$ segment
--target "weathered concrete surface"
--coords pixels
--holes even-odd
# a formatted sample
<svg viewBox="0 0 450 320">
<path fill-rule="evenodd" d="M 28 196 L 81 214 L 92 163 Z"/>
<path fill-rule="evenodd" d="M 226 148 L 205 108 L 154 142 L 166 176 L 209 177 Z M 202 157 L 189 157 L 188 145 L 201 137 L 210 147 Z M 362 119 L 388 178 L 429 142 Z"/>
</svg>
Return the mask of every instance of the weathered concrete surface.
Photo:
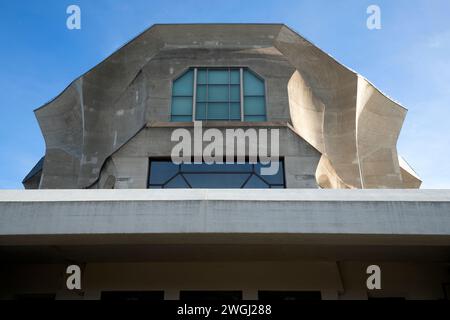
<svg viewBox="0 0 450 320">
<path fill-rule="evenodd" d="M 296 69 L 288 84 L 289 99 L 292 124 L 301 137 L 310 143 L 323 154 L 323 159 L 319 165 L 317 175 L 319 185 L 325 188 L 419 188 L 421 179 L 400 169 L 396 147 L 398 137 L 406 112 L 404 108 L 387 97 L 361 76 L 337 62 L 328 55 L 286 27 L 283 27 L 276 40 L 276 46 L 287 58 Z M 403 173 L 407 178 L 402 178 Z"/>
<path fill-rule="evenodd" d="M 165 157 L 170 158 L 171 151 L 175 143 L 169 143 L 174 129 L 183 128 L 187 130 L 193 135 L 193 123 L 167 122 L 157 123 L 153 122 L 148 124 L 146 128 L 142 130 L 108 159 L 100 175 L 100 180 L 91 188 L 108 189 L 126 189 L 130 188 L 139 189 L 147 188 L 149 164 L 149 157 Z M 319 152 L 289 128 L 285 122 L 265 122 L 256 124 L 237 122 L 233 123 L 215 122 L 203 123 L 203 130 L 214 128 L 220 130 L 224 137 L 227 129 L 246 129 L 258 126 L 270 130 L 274 129 L 279 130 L 279 154 L 283 155 L 286 188 L 318 188 L 315 176 L 315 172 L 321 156 Z M 233 148 L 226 148 L 228 141 L 224 141 L 224 150 L 216 150 L 216 156 L 227 156 L 226 151 Z M 245 155 L 249 155 L 249 144 L 246 143 Z M 267 148 L 268 154 L 272 154 L 270 142 Z M 237 154 L 236 145 L 234 151 L 231 155 Z M 203 142 L 203 148 L 210 143 Z"/>
<path fill-rule="evenodd" d="M 252 190 L 244 193 L 239 190 L 128 190 L 0 191 L 0 245 L 16 243 L 22 236 L 33 241 L 33 237 L 97 235 L 106 236 L 180 234 L 256 234 L 357 236 L 362 244 L 364 237 L 377 236 L 379 241 L 393 237 L 408 237 L 408 243 L 450 245 L 450 191 L 380 190 L 375 191 L 363 190 Z"/>
<path fill-rule="evenodd" d="M 154 25 L 93 69 L 75 81 L 59 96 L 35 112 L 46 141 L 46 153 L 40 188 L 86 188 L 98 181 L 102 167 L 108 158 L 151 121 L 168 121 L 170 112 L 171 82 L 190 66 L 246 66 L 261 75 L 266 81 L 267 111 L 268 121 L 291 121 L 296 132 L 304 139 L 322 153 L 327 168 L 319 168 L 321 187 L 372 188 L 392 188 L 419 187 L 420 181 L 416 175 L 400 168 L 395 145 L 406 111 L 379 92 L 369 83 L 282 24 L 213 24 L 206 27 L 202 25 Z M 340 184 L 328 182 L 339 179 Z"/>
</svg>

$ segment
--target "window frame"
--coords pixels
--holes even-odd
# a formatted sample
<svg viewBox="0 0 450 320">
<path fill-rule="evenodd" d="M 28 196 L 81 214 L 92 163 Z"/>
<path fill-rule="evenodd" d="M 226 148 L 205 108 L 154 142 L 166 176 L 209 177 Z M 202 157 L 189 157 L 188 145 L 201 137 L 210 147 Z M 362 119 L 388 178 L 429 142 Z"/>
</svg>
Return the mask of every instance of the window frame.
<svg viewBox="0 0 450 320">
<path fill-rule="evenodd" d="M 246 122 L 266 122 L 267 120 L 268 101 L 267 94 L 267 84 L 264 78 L 248 66 L 201 66 L 197 65 L 195 66 L 191 66 L 182 70 L 171 82 L 170 118 L 170 122 L 185 122 L 202 121 L 209 122 L 207 121 Z M 240 119 L 230 119 L 231 115 L 231 104 L 236 102 L 231 101 L 231 86 L 236 84 L 232 84 L 229 77 L 227 85 L 229 88 L 229 98 L 227 102 L 229 106 L 228 113 L 228 120 L 214 119 L 208 119 L 207 110 L 206 111 L 206 120 L 197 120 L 196 117 L 197 93 L 198 83 L 198 73 L 199 69 L 206 69 L 207 75 L 209 70 L 219 70 L 224 69 L 228 71 L 230 76 L 231 70 L 238 69 L 240 75 L 239 79 L 240 97 Z M 246 71 L 252 73 L 256 78 L 262 81 L 264 93 L 264 115 L 259 115 L 265 117 L 264 121 L 245 121 L 245 109 L 244 72 Z M 193 90 L 191 115 L 185 115 L 191 117 L 191 121 L 174 121 L 173 108 L 174 94 L 173 96 L 174 83 L 188 72 L 192 70 L 193 72 Z M 200 84 L 209 87 L 208 80 L 206 84 Z M 207 101 L 203 103 L 209 104 L 211 102 Z M 208 91 L 206 91 L 207 97 L 208 100 Z"/>
<path fill-rule="evenodd" d="M 147 179 L 146 188 L 149 189 L 174 189 L 172 188 L 150 188 L 153 186 L 160 185 L 158 184 L 151 184 L 151 166 L 152 162 L 172 162 L 172 159 L 169 157 L 164 157 L 159 156 L 159 157 L 148 157 Z M 262 188 L 265 189 L 287 189 L 286 171 L 285 164 L 285 157 L 281 157 L 277 160 L 283 165 L 278 169 L 283 171 L 282 172 L 283 184 L 271 184 L 264 180 L 265 183 L 269 185 L 269 188 Z M 249 157 L 245 157 L 245 163 L 249 164 Z M 187 188 L 178 188 L 181 189 L 196 189 L 198 188 L 189 187 Z M 246 189 L 244 188 L 221 188 L 224 189 Z M 280 186 L 282 188 L 272 188 L 272 185 Z M 194 159 L 191 159 L 191 164 L 195 164 Z M 215 173 L 211 171 L 206 173 L 198 173 L 200 174 Z M 234 164 L 238 164 L 237 159 L 235 159 Z M 251 178 L 253 174 L 250 174 L 249 178 Z M 225 160 L 222 164 L 226 164 Z M 227 174 L 222 172 L 219 174 Z M 258 163 L 260 163 L 258 158 Z M 247 180 L 245 184 L 249 181 Z M 179 174 L 181 173 L 176 173 Z"/>
</svg>

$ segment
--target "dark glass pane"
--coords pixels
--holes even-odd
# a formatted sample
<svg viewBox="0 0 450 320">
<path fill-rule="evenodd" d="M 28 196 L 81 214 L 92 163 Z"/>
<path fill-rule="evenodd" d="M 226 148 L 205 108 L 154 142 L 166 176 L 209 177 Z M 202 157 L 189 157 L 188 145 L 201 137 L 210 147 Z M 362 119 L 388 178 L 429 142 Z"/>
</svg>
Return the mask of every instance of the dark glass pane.
<svg viewBox="0 0 450 320">
<path fill-rule="evenodd" d="M 252 175 L 252 176 L 245 185 L 244 188 L 252 188 L 256 189 L 265 188 L 269 188 L 269 185 L 267 184 L 258 177 L 256 175 Z"/>
<path fill-rule="evenodd" d="M 197 83 L 200 84 L 206 84 L 207 82 L 207 78 L 206 73 L 207 75 L 206 69 L 198 69 L 197 74 Z"/>
<path fill-rule="evenodd" d="M 209 120 L 228 120 L 229 118 L 229 104 L 227 103 L 209 103 L 207 112 L 208 114 L 207 116 Z"/>
<path fill-rule="evenodd" d="M 172 116 L 171 119 L 172 122 L 191 122 L 192 120 L 192 116 L 190 115 L 188 116 Z"/>
<path fill-rule="evenodd" d="M 178 173 L 179 167 L 171 162 L 167 161 L 152 161 L 150 165 L 150 179 L 149 184 L 157 185 L 166 183 L 167 181 Z"/>
<path fill-rule="evenodd" d="M 192 96 L 193 94 L 193 70 L 190 70 L 173 82 L 173 96 Z"/>
<path fill-rule="evenodd" d="M 230 88 L 230 101 L 236 102 L 240 102 L 240 86 L 238 85 L 231 85 Z"/>
<path fill-rule="evenodd" d="M 238 69 L 232 69 L 230 72 L 230 83 L 233 84 L 240 84 L 240 70 Z"/>
<path fill-rule="evenodd" d="M 263 97 L 245 97 L 244 100 L 244 112 L 245 116 L 249 116 L 256 115 L 258 116 L 265 115 L 265 98 Z"/>
<path fill-rule="evenodd" d="M 228 85 L 216 85 L 214 86 L 208 86 L 208 101 L 211 102 L 215 102 L 213 101 L 220 102 L 225 102 L 229 101 L 229 89 Z"/>
<path fill-rule="evenodd" d="M 190 185 L 194 188 L 239 188 L 242 186 L 249 176 L 249 174 L 230 174 L 232 173 L 224 174 L 216 174 L 212 173 L 204 174 L 194 174 L 190 173 L 188 174 L 184 174 Z"/>
<path fill-rule="evenodd" d="M 205 120 L 207 119 L 206 114 L 206 107 L 207 107 L 206 103 L 197 103 L 196 106 L 196 120 Z"/>
<path fill-rule="evenodd" d="M 244 121 L 249 122 L 262 122 L 266 121 L 266 116 L 245 116 L 244 119 Z"/>
<path fill-rule="evenodd" d="M 189 184 L 188 186 L 185 181 L 181 175 L 177 175 L 176 177 L 171 180 L 165 185 L 164 184 L 164 188 L 189 188 Z"/>
<path fill-rule="evenodd" d="M 264 84 L 263 80 L 258 77 L 250 71 L 248 70 L 244 70 L 244 95 L 250 95 L 254 96 L 255 95 L 264 96 L 265 92 L 264 88 Z"/>
<path fill-rule="evenodd" d="M 173 116 L 182 115 L 192 115 L 192 98 L 190 97 L 173 97 L 172 100 L 172 114 Z"/>
<path fill-rule="evenodd" d="M 228 164 L 225 163 L 221 164 L 211 164 L 209 165 L 205 163 L 197 164 L 194 163 L 190 164 L 181 164 L 181 173 L 196 173 L 201 172 L 212 173 L 210 172 L 221 173 L 233 172 L 244 173 L 252 173 L 253 168 L 252 164 L 244 163 L 246 164 L 236 164 L 238 163 Z"/>
<path fill-rule="evenodd" d="M 240 120 L 241 118 L 241 107 L 240 103 L 231 103 L 230 106 L 230 119 L 235 120 Z"/>
<path fill-rule="evenodd" d="M 207 89 L 206 85 L 198 85 L 197 88 L 197 98 L 196 96 L 197 102 L 206 102 L 207 100 L 207 93 L 206 95 Z"/>
<path fill-rule="evenodd" d="M 219 69 L 209 69 L 208 72 L 208 84 L 228 84 L 229 82 L 229 73 L 227 69 L 223 70 Z"/>
<path fill-rule="evenodd" d="M 276 174 L 272 175 L 262 175 L 261 170 L 261 168 L 268 168 L 272 165 L 269 164 L 265 165 L 263 165 L 260 163 L 255 164 L 255 171 L 257 175 L 260 175 L 263 180 L 270 184 L 278 184 L 282 185 L 284 182 L 284 175 L 283 162 L 279 160 L 278 165 L 278 170 Z M 276 165 L 274 162 L 274 168 L 276 168 L 275 165 Z"/>
</svg>

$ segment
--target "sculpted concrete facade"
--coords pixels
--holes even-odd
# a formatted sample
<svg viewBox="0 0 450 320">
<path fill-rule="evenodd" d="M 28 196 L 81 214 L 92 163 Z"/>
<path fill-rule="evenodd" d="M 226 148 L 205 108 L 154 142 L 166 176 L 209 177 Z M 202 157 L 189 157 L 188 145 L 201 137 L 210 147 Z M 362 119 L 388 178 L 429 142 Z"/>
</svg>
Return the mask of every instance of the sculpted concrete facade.
<svg viewBox="0 0 450 320">
<path fill-rule="evenodd" d="M 171 155 L 158 148 L 170 142 L 169 137 L 172 82 L 189 68 L 195 66 L 248 67 L 265 80 L 267 122 L 259 125 L 284 127 L 284 136 L 290 141 L 280 155 L 289 158 L 287 168 L 293 172 L 300 170 L 299 174 L 287 175 L 286 180 L 289 188 L 419 188 L 421 181 L 414 172 L 397 154 L 396 143 L 406 112 L 404 108 L 381 93 L 365 79 L 347 68 L 283 24 L 225 24 L 195 25 L 154 25 L 94 68 L 73 82 L 61 95 L 35 111 L 46 142 L 46 152 L 39 183 L 41 189 L 65 188 L 144 187 L 142 183 L 120 183 L 121 178 L 108 172 L 106 177 L 112 177 L 106 185 L 101 182 L 112 162 L 125 180 L 139 180 L 133 165 L 145 170 L 147 157 Z M 122 147 L 128 150 L 146 149 L 147 153 L 124 154 Z M 225 127 L 230 123 L 226 122 L 220 125 Z M 132 158 L 129 163 L 123 158 Z"/>
<path fill-rule="evenodd" d="M 186 294 L 203 294 L 206 299 L 214 298 L 212 291 L 233 295 L 237 299 L 262 300 L 267 293 L 278 295 L 280 299 L 445 299 L 450 297 L 450 192 L 446 190 L 405 190 L 419 188 L 421 181 L 404 159 L 397 154 L 396 144 L 407 110 L 384 95 L 365 79 L 347 68 L 283 24 L 213 24 L 209 25 L 155 25 L 75 81 L 57 98 L 35 111 L 46 142 L 46 155 L 23 180 L 26 189 L 59 189 L 0 191 L 0 299 L 46 298 L 51 299 L 104 299 L 112 295 L 119 299 L 140 299 L 144 293 L 156 299 L 183 300 Z M 222 134 L 229 129 L 277 129 L 279 136 L 279 152 L 283 165 L 283 183 L 268 184 L 266 190 L 235 190 L 219 184 L 197 189 L 145 190 L 168 185 L 151 183 L 152 174 L 169 173 L 172 178 L 182 175 L 181 168 L 168 161 L 174 146 L 170 136 L 178 128 L 195 136 L 196 127 L 192 121 L 175 122 L 172 115 L 176 82 L 193 69 L 190 119 L 194 119 L 198 70 L 205 67 L 239 69 L 241 121 L 201 121 L 204 129 L 213 129 Z M 250 70 L 263 82 L 266 114 L 263 121 L 245 121 L 243 94 L 244 70 Z M 81 267 L 83 288 L 73 292 L 66 288 L 66 267 L 75 264 Z M 367 287 L 367 266 L 380 266 L 383 289 L 373 290 Z M 237 173 L 227 171 L 219 177 L 201 162 L 199 180 L 223 181 Z M 176 175 L 165 166 L 153 168 L 154 163 L 177 167 Z M 266 150 L 271 154 L 275 147 L 267 142 Z M 246 144 L 244 154 L 249 157 L 250 146 Z M 234 154 L 227 149 L 220 157 Z"/>
</svg>

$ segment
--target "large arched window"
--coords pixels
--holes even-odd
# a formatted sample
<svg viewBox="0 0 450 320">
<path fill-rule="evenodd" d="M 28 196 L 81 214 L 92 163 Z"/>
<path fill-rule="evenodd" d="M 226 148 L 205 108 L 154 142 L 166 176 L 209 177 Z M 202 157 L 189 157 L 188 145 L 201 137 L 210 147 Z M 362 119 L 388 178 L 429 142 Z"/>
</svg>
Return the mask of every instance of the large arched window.
<svg viewBox="0 0 450 320">
<path fill-rule="evenodd" d="M 247 68 L 191 68 L 173 82 L 172 96 L 171 117 L 171 121 L 192 121 L 193 119 L 201 121 L 213 120 L 232 121 L 266 121 L 265 85 L 264 80 Z"/>
</svg>

